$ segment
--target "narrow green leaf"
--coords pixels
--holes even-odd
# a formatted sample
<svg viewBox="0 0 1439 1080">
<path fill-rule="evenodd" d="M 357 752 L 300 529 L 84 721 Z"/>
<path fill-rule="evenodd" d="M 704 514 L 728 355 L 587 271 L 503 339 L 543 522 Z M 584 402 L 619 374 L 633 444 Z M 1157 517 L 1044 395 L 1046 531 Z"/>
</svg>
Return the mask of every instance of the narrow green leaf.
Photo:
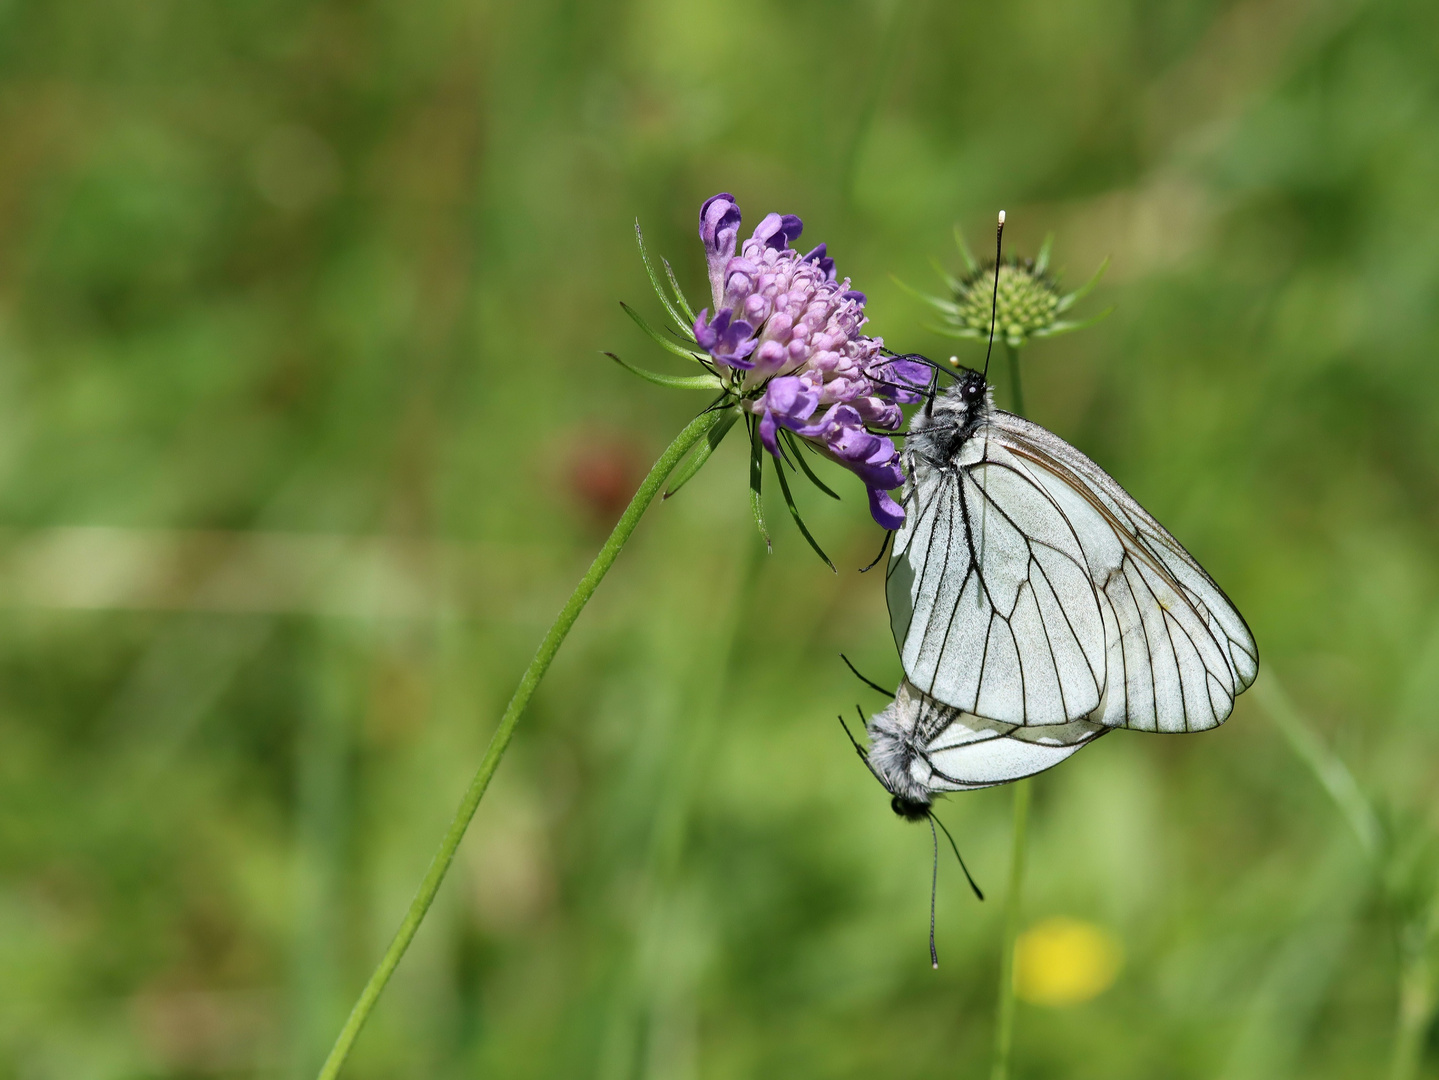
<svg viewBox="0 0 1439 1080">
<path fill-rule="evenodd" d="M 646 322 L 642 316 L 621 300 L 620 305 L 642 330 L 662 347 L 675 354 L 697 363 L 702 359 L 695 351 L 688 349 L 657 331 Z"/>
<path fill-rule="evenodd" d="M 833 572 L 837 573 L 837 569 L 827 555 L 818 544 L 804 523 L 798 511 L 790 490 L 781 464 L 776 462 L 775 469 L 786 504 L 799 530 L 812 548 L 830 568 Z"/>
<path fill-rule="evenodd" d="M 766 528 L 763 514 L 761 497 L 763 453 L 763 447 L 754 424 L 747 418 L 750 427 L 751 453 L 749 487 L 750 505 L 756 524 L 768 550 L 772 553 L 772 543 Z"/>
<path fill-rule="evenodd" d="M 683 328 L 693 341 L 693 324 L 696 320 L 696 315 L 680 287 L 677 281 L 671 266 L 667 259 L 661 258 L 668 280 L 673 290 L 676 301 L 688 320 Z"/>
<path fill-rule="evenodd" d="M 645 380 L 658 385 L 678 389 L 720 389 L 721 384 L 718 378 L 712 375 L 707 375 L 688 377 L 667 375 L 648 371 L 634 366 L 623 360 L 613 352 L 604 352 L 605 355 L 630 372 Z"/>
<path fill-rule="evenodd" d="M 964 286 L 962 281 L 950 274 L 938 260 L 931 256 L 930 264 L 943 281 L 952 296 L 957 295 Z"/>
<path fill-rule="evenodd" d="M 977 270 L 979 266 L 968 246 L 958 223 L 954 227 L 954 236 L 959 250 L 970 272 Z"/>
<path fill-rule="evenodd" d="M 1054 247 L 1054 233 L 1048 233 L 1044 239 L 1044 243 L 1039 245 L 1039 254 L 1034 257 L 1034 272 L 1039 275 L 1049 269 L 1049 253 Z"/>
<path fill-rule="evenodd" d="M 802 470 L 811 482 L 827 495 L 836 500 L 840 500 L 840 496 L 821 481 L 808 464 L 801 451 L 801 440 L 791 432 L 785 429 L 781 429 L 786 442 L 797 459 Z"/>
<path fill-rule="evenodd" d="M 739 418 L 739 409 L 731 409 L 727 414 L 708 434 L 705 441 L 699 445 L 672 478 L 662 498 L 667 499 L 679 491 L 703 466 Z"/>
<path fill-rule="evenodd" d="M 903 290 L 912 296 L 933 307 L 948 314 L 955 314 L 959 313 L 959 307 L 951 301 L 924 293 L 909 285 L 895 275 L 891 274 L 891 279 Z"/>
<path fill-rule="evenodd" d="M 1062 320 L 1053 324 L 1046 328 L 1032 333 L 1030 337 L 1037 339 L 1055 336 L 1093 326 L 1110 315 L 1116 309 L 1109 307 L 1091 317 L 1079 321 Z"/>
<path fill-rule="evenodd" d="M 690 330 L 690 324 L 685 323 L 661 283 L 646 246 L 638 219 L 635 220 L 635 231 L 638 245 L 644 267 L 654 290 L 672 319 L 683 332 Z"/>
<path fill-rule="evenodd" d="M 966 327 L 945 326 L 926 323 L 923 329 L 948 337 L 962 339 L 987 340 L 988 332 L 982 332 Z"/>
<path fill-rule="evenodd" d="M 1111 260 L 1107 256 L 1094 274 L 1087 282 L 1078 289 L 1062 298 L 1057 306 L 1056 313 L 1063 313 L 1084 297 L 1097 286 Z"/>
</svg>

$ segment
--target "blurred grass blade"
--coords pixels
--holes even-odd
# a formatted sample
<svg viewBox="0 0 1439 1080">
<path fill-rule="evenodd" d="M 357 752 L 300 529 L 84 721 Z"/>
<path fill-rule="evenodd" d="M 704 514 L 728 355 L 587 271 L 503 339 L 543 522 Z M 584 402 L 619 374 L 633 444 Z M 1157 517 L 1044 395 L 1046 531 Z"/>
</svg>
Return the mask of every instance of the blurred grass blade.
<svg viewBox="0 0 1439 1080">
<path fill-rule="evenodd" d="M 799 464 L 800 468 L 812 483 L 828 496 L 836 500 L 840 500 L 840 496 L 823 482 L 813 471 L 805 459 L 802 450 L 802 443 L 800 439 L 787 429 L 781 429 L 782 436 Z"/>
<path fill-rule="evenodd" d="M 751 444 L 751 452 L 749 482 L 749 500 L 753 517 L 768 551 L 773 552 L 772 543 L 766 527 L 762 507 L 762 483 L 763 447 L 754 423 L 747 418 Z"/>
<path fill-rule="evenodd" d="M 775 469 L 784 499 L 791 515 L 800 531 L 811 547 L 829 567 L 831 571 L 837 573 L 837 569 L 833 563 L 817 542 L 805 525 L 794 501 L 781 462 L 775 461 Z"/>
<path fill-rule="evenodd" d="M 738 419 L 740 414 L 737 408 L 732 408 L 699 446 L 693 451 L 689 458 L 677 471 L 662 498 L 667 499 L 679 491 L 704 465 Z"/>
<path fill-rule="evenodd" d="M 636 237 L 643 264 L 654 291 L 677 326 L 690 340 L 694 340 L 692 327 L 693 317 L 686 321 L 671 301 L 659 278 L 647 249 L 638 218 L 634 224 Z"/>
<path fill-rule="evenodd" d="M 694 376 L 674 376 L 651 372 L 637 367 L 624 361 L 615 353 L 606 351 L 604 354 L 628 371 L 649 382 L 662 386 L 678 389 L 719 389 L 721 384 L 718 378 L 712 375 Z"/>
<path fill-rule="evenodd" d="M 651 327 L 643 317 L 627 304 L 621 301 L 620 305 L 635 323 L 649 336 L 665 349 L 692 362 L 701 363 L 701 357 L 692 350 L 688 349 Z"/>
<path fill-rule="evenodd" d="M 1302 717 L 1270 668 L 1256 683 L 1253 691 L 1257 700 L 1280 729 L 1293 750 L 1309 768 L 1342 812 L 1367 854 L 1374 858 L 1379 854 L 1382 838 L 1382 827 L 1376 812 L 1345 763 L 1324 744 Z"/>
<path fill-rule="evenodd" d="M 1371 879 L 1361 864 L 1364 859 L 1336 824 L 1334 841 L 1322 859 L 1298 886 L 1287 932 L 1276 942 L 1263 968 L 1253 973 L 1249 994 L 1218 1080 L 1280 1080 L 1313 1075 L 1299 1070 L 1307 1048 L 1316 1038 L 1315 1026 L 1329 999 L 1368 896 Z"/>
</svg>

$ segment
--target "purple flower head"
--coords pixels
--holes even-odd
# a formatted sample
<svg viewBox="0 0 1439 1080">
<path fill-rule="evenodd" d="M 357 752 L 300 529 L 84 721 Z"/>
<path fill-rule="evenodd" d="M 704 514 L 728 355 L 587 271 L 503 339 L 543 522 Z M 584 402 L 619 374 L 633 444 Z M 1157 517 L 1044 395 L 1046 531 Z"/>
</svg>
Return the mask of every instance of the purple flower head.
<svg viewBox="0 0 1439 1080">
<path fill-rule="evenodd" d="M 821 453 L 857 474 L 869 490 L 874 520 L 891 530 L 904 520 L 903 510 L 885 493 L 903 485 L 904 478 L 893 441 L 878 432 L 896 432 L 904 422 L 900 407 L 923 398 L 930 369 L 915 361 L 884 355 L 882 339 L 864 335 L 866 296 L 839 277 L 823 243 L 802 255 L 792 246 L 804 229 L 798 216 L 768 213 L 745 241 L 739 241 L 740 209 L 726 192 L 706 200 L 701 209 L 699 231 L 705 246 L 714 305 L 702 311 L 693 328 L 698 347 L 708 355 L 724 386 L 757 418 L 760 441 L 777 458 L 782 455 L 777 433 L 783 427 L 808 441 Z"/>
</svg>

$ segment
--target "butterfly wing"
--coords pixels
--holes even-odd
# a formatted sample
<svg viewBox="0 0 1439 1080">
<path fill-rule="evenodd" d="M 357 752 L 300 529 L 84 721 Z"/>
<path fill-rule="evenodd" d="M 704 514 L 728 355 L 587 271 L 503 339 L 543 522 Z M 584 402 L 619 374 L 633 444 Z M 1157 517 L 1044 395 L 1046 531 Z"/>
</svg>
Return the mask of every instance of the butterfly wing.
<svg viewBox="0 0 1439 1080">
<path fill-rule="evenodd" d="M 1252 635 L 1233 604 L 1178 541 L 1095 463 L 1055 435 L 1022 418 L 996 410 L 950 463 L 911 458 L 907 521 L 896 538 L 887 584 L 892 626 L 907 675 L 920 690 L 950 706 L 1008 723 L 1044 726 L 1087 718 L 1109 727 L 1168 732 L 1205 730 L 1221 724 L 1257 673 L 1257 652 Z"/>
<path fill-rule="evenodd" d="M 1225 594 L 1177 540 L 1091 459 L 1040 426 L 1011 414 L 995 412 L 991 436 L 1018 460 L 1032 481 L 1045 489 L 1069 520 L 1081 542 L 1097 592 L 1105 628 L 1108 674 L 1103 700 L 1091 718 L 1107 726 L 1166 732 L 1201 731 L 1221 724 L 1232 711 L 1234 698 L 1252 684 L 1257 673 L 1257 647 L 1246 623 Z"/>
<path fill-rule="evenodd" d="M 915 455 L 910 457 L 906 522 L 898 533 L 886 578 L 893 631 L 907 677 L 920 691 L 946 705 L 1000 722 L 1018 725 L 1056 725 L 1083 719 L 1101 705 L 1106 673 L 1106 632 L 1098 592 L 1091 578 L 1082 540 L 1049 490 L 1007 446 L 987 435 L 987 424 L 948 462 L 932 462 Z"/>
<path fill-rule="evenodd" d="M 889 790 L 931 793 L 954 792 L 989 787 L 1021 779 L 1053 767 L 1109 729 L 1097 723 L 1077 721 L 1066 724 L 1021 726 L 1001 723 L 941 704 L 903 680 L 893 702 L 867 726 L 871 740 L 871 763 Z"/>
<path fill-rule="evenodd" d="M 999 724 L 970 713 L 957 712 L 951 721 L 917 755 L 915 768 L 928 771 L 924 781 L 931 791 L 957 791 L 997 785 L 1031 776 L 1055 766 L 1110 728 L 1097 723 L 1078 721 L 1065 724 L 1020 726 Z"/>
</svg>

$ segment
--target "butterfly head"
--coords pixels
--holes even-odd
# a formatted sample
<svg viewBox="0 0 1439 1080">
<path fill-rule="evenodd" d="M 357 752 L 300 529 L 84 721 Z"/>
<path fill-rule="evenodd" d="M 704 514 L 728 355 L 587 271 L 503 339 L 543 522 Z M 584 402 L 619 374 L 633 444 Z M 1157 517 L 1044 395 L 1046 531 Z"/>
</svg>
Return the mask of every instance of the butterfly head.
<svg viewBox="0 0 1439 1080">
<path fill-rule="evenodd" d="M 892 797 L 891 808 L 896 815 L 908 821 L 919 821 L 928 818 L 931 813 L 931 803 L 918 801 L 897 794 Z"/>
<path fill-rule="evenodd" d="M 934 460 L 948 460 L 994 407 L 991 389 L 982 373 L 968 368 L 960 368 L 953 383 L 935 398 L 933 408 L 917 412 L 910 422 L 911 447 Z"/>
</svg>

